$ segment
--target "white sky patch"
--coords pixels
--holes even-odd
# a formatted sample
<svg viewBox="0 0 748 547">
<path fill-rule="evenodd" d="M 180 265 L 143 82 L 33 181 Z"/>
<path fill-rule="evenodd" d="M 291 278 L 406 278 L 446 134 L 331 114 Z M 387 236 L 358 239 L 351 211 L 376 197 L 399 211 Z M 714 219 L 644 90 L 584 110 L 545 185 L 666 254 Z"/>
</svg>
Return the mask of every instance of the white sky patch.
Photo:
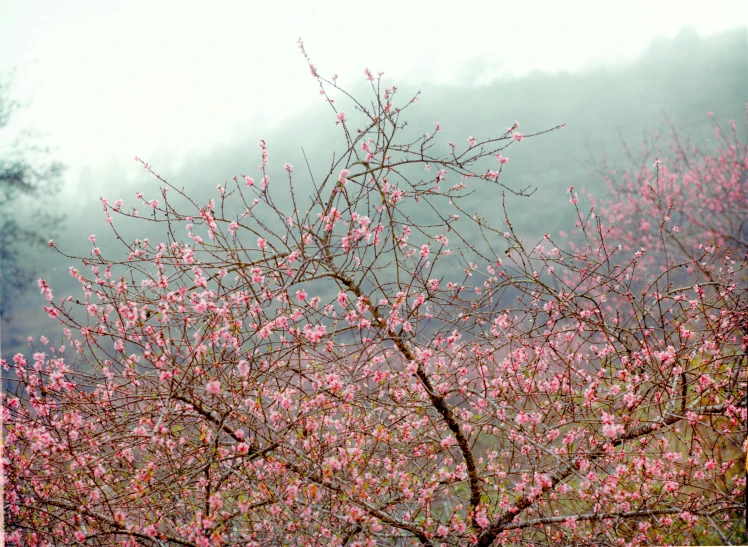
<svg viewBox="0 0 748 547">
<path fill-rule="evenodd" d="M 520 76 L 532 71 L 573 71 L 598 64 L 632 60 L 642 53 L 656 36 L 671 38 L 683 27 L 693 27 L 702 37 L 747 24 L 742 1 L 619 1 L 511 2 L 495 0 L 460 3 L 452 1 L 388 1 L 366 2 L 307 0 L 260 2 L 136 1 L 124 2 L 4 0 L 0 22 L 0 78 L 17 69 L 11 96 L 30 105 L 16 115 L 12 128 L 31 127 L 49 135 L 45 142 L 59 149 L 55 156 L 69 166 L 71 174 L 84 168 L 126 162 L 138 155 L 147 159 L 157 152 L 175 157 L 232 141 L 252 128 L 276 125 L 319 100 L 316 86 L 295 43 L 302 36 L 311 58 L 324 76 L 339 74 L 341 83 L 363 80 L 363 68 L 385 72 L 388 83 L 418 82 L 427 94 L 429 82 L 468 85 L 485 83 L 499 76 Z"/>
</svg>

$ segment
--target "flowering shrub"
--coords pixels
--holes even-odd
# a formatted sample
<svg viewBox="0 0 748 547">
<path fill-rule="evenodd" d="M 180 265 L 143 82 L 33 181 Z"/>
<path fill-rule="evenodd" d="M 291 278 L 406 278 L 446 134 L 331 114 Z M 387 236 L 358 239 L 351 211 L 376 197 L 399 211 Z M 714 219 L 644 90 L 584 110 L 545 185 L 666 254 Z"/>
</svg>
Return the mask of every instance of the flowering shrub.
<svg viewBox="0 0 748 547">
<path fill-rule="evenodd" d="M 501 228 L 460 208 L 461 198 L 474 189 L 511 191 L 500 183 L 507 148 L 539 134 L 518 134 L 516 122 L 496 138 L 471 137 L 442 156 L 431 151 L 441 127 L 410 142 L 398 141 L 404 112 L 418 97 L 396 107 L 397 87 L 383 88 L 381 77 L 366 71 L 375 99 L 368 106 L 345 94 L 356 114 L 341 111 L 332 93 L 345 93 L 309 65 L 348 142 L 305 202 L 298 195 L 296 167 L 284 164 L 284 184 L 270 179 L 268 146 L 262 141 L 259 175 L 240 175 L 201 205 L 163 178 L 160 200 L 138 194 L 147 216 L 102 199 L 106 218 L 117 234 L 115 217 L 133 217 L 165 226 L 165 242 L 126 241 L 127 257 L 120 261 L 94 245 L 83 270 L 69 270 L 83 288 L 84 299 L 56 298 L 46 282 L 39 281 L 49 315 L 65 325 L 63 346 L 35 339 L 32 358 L 14 357 L 19 390 L 3 402 L 8 447 L 6 499 L 10 544 L 165 546 L 349 545 L 639 545 L 687 541 L 705 528 L 724 536 L 742 516 L 745 479 L 735 473 L 743 459 L 722 450 L 726 441 L 737 442 L 746 422 L 745 397 L 747 328 L 746 290 L 734 281 L 745 265 L 704 246 L 695 259 L 709 267 L 692 269 L 689 284 L 672 285 L 666 276 L 678 263 L 652 278 L 634 277 L 640 256 L 619 246 L 599 217 L 579 214 L 582 244 L 569 251 L 558 248 L 550 235 L 533 245 L 523 240 L 496 202 L 489 205 Z M 289 207 L 283 208 L 273 192 L 282 184 Z"/>
<path fill-rule="evenodd" d="M 731 119 L 729 135 L 721 129 L 710 112 L 714 135 L 713 150 L 703 150 L 691 143 L 683 142 L 671 121 L 665 120 L 672 134 L 666 148 L 657 145 L 657 134 L 652 142 L 643 142 L 641 158 L 635 159 L 631 150 L 625 147 L 626 153 L 633 165 L 641 165 L 635 172 L 627 171 L 621 175 L 609 169 L 606 176 L 609 189 L 617 199 L 604 201 L 600 213 L 610 225 L 615 225 L 613 236 L 622 243 L 626 252 L 646 248 L 647 256 L 641 261 L 648 266 L 646 270 L 663 272 L 678 262 L 697 256 L 704 247 L 712 247 L 721 259 L 729 253 L 742 260 L 748 250 L 748 146 L 740 142 L 735 121 Z M 688 266 L 689 273 L 693 273 L 694 268 L 704 271 L 705 265 L 694 263 Z"/>
</svg>

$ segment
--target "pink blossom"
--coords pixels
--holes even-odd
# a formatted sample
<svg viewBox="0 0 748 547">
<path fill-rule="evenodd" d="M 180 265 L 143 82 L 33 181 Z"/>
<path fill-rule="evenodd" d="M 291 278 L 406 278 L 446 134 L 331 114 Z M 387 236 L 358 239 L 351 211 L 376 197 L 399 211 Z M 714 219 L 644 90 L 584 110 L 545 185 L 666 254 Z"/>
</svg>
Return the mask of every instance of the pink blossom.
<svg viewBox="0 0 748 547">
<path fill-rule="evenodd" d="M 602 420 L 603 424 L 602 432 L 604 436 L 609 437 L 616 437 L 623 434 L 625 430 L 624 426 L 620 424 L 615 424 L 615 416 L 603 412 Z"/>
<path fill-rule="evenodd" d="M 258 284 L 262 284 L 264 282 L 265 278 L 260 268 L 252 268 L 251 271 L 251 277 L 252 283 Z"/>
<path fill-rule="evenodd" d="M 307 324 L 304 329 L 304 336 L 310 343 L 315 344 L 319 342 L 325 336 L 326 332 L 326 327 L 323 325 L 318 325 L 313 328 Z"/>
<path fill-rule="evenodd" d="M 481 505 L 475 512 L 474 518 L 476 524 L 482 529 L 486 529 L 489 525 L 489 519 L 487 518 L 485 506 Z"/>
<path fill-rule="evenodd" d="M 449 436 L 444 438 L 440 441 L 440 446 L 441 444 L 442 448 L 447 449 L 452 446 L 456 444 L 457 444 L 457 442 L 453 436 Z"/>
<path fill-rule="evenodd" d="M 259 330 L 257 334 L 258 338 L 262 339 L 266 339 L 269 338 L 272 332 L 272 325 L 269 323 L 267 323 Z"/>
</svg>

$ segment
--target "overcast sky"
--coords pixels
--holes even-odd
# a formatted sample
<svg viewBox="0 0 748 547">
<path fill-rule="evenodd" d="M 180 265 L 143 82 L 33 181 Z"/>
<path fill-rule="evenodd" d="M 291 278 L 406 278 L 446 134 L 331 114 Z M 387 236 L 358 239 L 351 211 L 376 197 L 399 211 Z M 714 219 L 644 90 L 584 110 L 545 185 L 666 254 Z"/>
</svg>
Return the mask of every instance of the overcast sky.
<svg viewBox="0 0 748 547">
<path fill-rule="evenodd" d="M 385 72 L 390 83 L 419 82 L 426 93 L 430 83 L 478 84 L 500 75 L 519 76 L 533 70 L 571 71 L 603 63 L 634 59 L 658 36 L 672 38 L 683 27 L 694 27 L 702 37 L 747 24 L 742 1 L 573 1 L 512 2 L 501 0 L 475 1 L 382 1 L 368 2 L 309 0 L 254 2 L 143 1 L 135 2 L 5 0 L 0 3 L 0 78 L 17 68 L 12 96 L 29 104 L 9 130 L 30 127 L 48 134 L 46 142 L 58 148 L 57 156 L 75 172 L 80 168 L 130 160 L 136 153 L 147 159 L 157 152 L 175 157 L 236 139 L 241 132 L 278 123 L 318 99 L 317 90 L 295 42 L 302 35 L 314 63 L 324 75 L 339 74 L 342 83 L 362 80 L 364 68 Z"/>
</svg>

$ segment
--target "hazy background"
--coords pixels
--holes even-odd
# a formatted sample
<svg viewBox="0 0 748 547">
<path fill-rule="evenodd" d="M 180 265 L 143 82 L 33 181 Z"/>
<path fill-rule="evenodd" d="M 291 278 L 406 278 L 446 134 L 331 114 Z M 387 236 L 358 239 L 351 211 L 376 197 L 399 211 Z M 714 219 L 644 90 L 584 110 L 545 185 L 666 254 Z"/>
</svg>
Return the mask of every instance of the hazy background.
<svg viewBox="0 0 748 547">
<path fill-rule="evenodd" d="M 301 35 L 318 70 L 325 76 L 339 75 L 339 84 L 366 99 L 363 70 L 384 71 L 387 85 L 396 84 L 406 96 L 420 89 L 423 97 L 406 116 L 415 132 L 433 131 L 435 121 L 444 126 L 444 141 L 466 142 L 467 137 L 495 135 L 518 119 L 525 134 L 566 122 L 567 129 L 513 145 L 502 182 L 517 187 L 531 185 L 539 189 L 533 197 L 512 204 L 512 217 L 525 232 L 559 230 L 567 221 L 564 191 L 570 184 L 602 193 L 602 182 L 592 169 L 604 158 L 619 169 L 627 168 L 617 131 L 634 147 L 646 134 L 661 128 L 664 113 L 688 136 L 708 147 L 712 134 L 708 111 L 724 122 L 734 117 L 743 132 L 748 89 L 748 38 L 744 2 L 547 2 L 471 2 L 463 7 L 454 2 L 215 2 L 130 2 L 126 3 L 13 1 L 0 2 L 0 81 L 10 79 L 9 97 L 24 104 L 0 131 L 0 156 L 18 136 L 34 131 L 23 143 L 53 147 L 48 158 L 64 163 L 59 193 L 16 200 L 8 211 L 71 254 L 89 252 L 88 234 L 96 233 L 102 250 L 111 242 L 98 197 L 133 203 L 136 189 L 158 199 L 158 182 L 132 159 L 138 154 L 166 179 L 206 198 L 233 176 L 257 171 L 259 138 L 268 140 L 272 168 L 281 169 L 285 160 L 300 167 L 302 145 L 315 171 L 327 169 L 337 133 L 332 112 L 322 101 L 295 42 Z M 44 301 L 35 288 L 37 277 L 46 277 L 58 297 L 77 290 L 67 272 L 70 262 L 42 245 L 23 245 L 17 257 L 0 264 L 6 288 L 11 270 L 23 267 L 25 275 L 12 274 L 33 289 L 5 291 L 1 337 L 3 358 L 21 350 L 26 336 L 59 333 L 59 328 L 40 311 Z M 38 206 L 67 217 L 53 228 L 39 226 Z M 484 214 L 500 205 L 495 195 L 474 195 Z M 304 170 L 297 169 L 297 184 L 304 186 Z M 147 236 L 140 224 L 130 237 Z"/>
</svg>

